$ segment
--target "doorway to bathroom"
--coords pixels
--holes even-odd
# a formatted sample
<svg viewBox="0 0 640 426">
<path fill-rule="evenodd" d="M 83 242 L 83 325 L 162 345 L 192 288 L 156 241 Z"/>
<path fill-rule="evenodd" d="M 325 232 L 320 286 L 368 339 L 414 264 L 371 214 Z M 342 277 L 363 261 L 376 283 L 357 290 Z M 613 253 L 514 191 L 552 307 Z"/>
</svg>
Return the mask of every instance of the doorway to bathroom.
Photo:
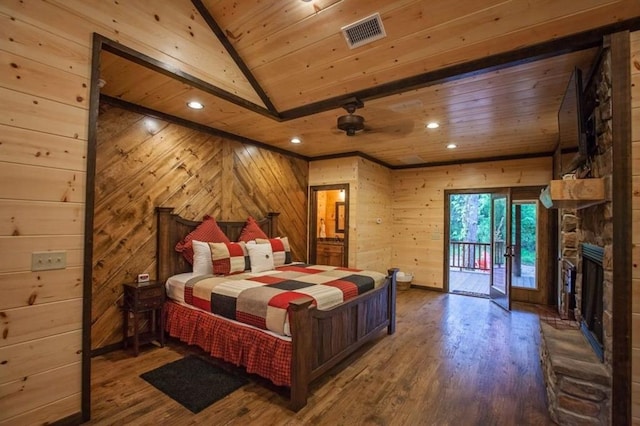
<svg viewBox="0 0 640 426">
<path fill-rule="evenodd" d="M 310 190 L 311 208 L 310 214 L 309 263 L 336 266 L 348 266 L 349 200 L 349 184 L 337 184 L 333 185 L 312 186 Z"/>
</svg>

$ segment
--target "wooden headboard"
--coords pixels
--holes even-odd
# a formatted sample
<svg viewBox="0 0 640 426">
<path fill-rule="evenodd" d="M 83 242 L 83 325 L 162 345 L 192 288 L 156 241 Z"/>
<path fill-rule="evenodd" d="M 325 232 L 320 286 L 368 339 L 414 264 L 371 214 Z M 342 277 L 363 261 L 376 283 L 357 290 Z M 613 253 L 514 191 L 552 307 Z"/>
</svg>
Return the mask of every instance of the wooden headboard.
<svg viewBox="0 0 640 426">
<path fill-rule="evenodd" d="M 172 207 L 156 207 L 156 212 L 158 216 L 157 229 L 157 280 L 163 282 L 173 275 L 191 271 L 192 267 L 184 258 L 181 253 L 175 251 L 175 245 L 202 222 L 185 219 L 174 213 Z M 241 221 L 221 222 L 216 222 L 231 241 L 237 241 L 247 219 Z M 264 218 L 257 221 L 263 231 L 270 237 L 277 237 L 277 219 L 280 213 L 271 212 Z"/>
</svg>

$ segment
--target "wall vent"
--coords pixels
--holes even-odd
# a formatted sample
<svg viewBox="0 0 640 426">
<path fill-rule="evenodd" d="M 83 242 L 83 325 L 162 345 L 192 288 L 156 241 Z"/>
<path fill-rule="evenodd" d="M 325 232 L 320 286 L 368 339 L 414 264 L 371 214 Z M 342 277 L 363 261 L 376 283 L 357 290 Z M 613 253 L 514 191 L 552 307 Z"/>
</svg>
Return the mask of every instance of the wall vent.
<svg viewBox="0 0 640 426">
<path fill-rule="evenodd" d="M 379 12 L 375 14 L 348 25 L 341 28 L 343 34 L 348 45 L 352 49 L 364 45 L 379 39 L 386 37 L 386 35 Z"/>
</svg>

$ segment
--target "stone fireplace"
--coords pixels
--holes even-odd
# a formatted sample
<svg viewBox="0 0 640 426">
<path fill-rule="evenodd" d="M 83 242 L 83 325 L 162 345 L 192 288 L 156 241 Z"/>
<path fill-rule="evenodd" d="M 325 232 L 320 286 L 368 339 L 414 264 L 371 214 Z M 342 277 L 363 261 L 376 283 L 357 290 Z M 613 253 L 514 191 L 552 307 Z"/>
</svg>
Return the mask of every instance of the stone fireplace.
<svg viewBox="0 0 640 426">
<path fill-rule="evenodd" d="M 541 361 L 543 365 L 550 415 L 559 424 L 611 424 L 612 306 L 613 271 L 612 252 L 613 236 L 612 203 L 607 201 L 603 203 L 582 208 L 560 210 L 560 263 L 558 308 L 561 318 L 576 321 L 567 323 L 572 325 L 559 329 L 549 324 L 541 323 Z M 604 178 L 608 187 L 612 173 L 612 152 L 610 52 L 605 48 L 592 82 L 585 92 L 593 108 L 593 113 L 590 118 L 593 124 L 593 134 L 598 148 L 586 166 L 589 178 Z M 573 275 L 567 273 L 567 265 L 574 266 Z M 574 279 L 576 284 L 569 287 L 569 281 Z"/>
</svg>

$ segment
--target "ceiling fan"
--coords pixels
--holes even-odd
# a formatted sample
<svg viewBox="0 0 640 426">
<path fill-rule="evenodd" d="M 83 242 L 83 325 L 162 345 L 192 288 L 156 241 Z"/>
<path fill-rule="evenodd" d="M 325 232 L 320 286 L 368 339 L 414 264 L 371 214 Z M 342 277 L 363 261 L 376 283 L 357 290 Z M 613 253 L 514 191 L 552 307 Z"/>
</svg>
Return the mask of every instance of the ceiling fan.
<svg viewBox="0 0 640 426">
<path fill-rule="evenodd" d="M 408 134 L 413 130 L 414 124 L 412 120 L 401 114 L 387 110 L 382 110 L 373 108 L 370 112 L 376 117 L 376 121 L 384 121 L 375 126 L 365 125 L 365 117 L 355 114 L 356 110 L 364 107 L 364 103 L 360 99 L 354 98 L 349 98 L 342 106 L 348 114 L 337 117 L 337 128 L 336 133 L 340 133 L 344 132 L 347 136 L 353 136 L 360 132 L 373 133 L 383 133 L 392 136 L 404 136 Z"/>
<path fill-rule="evenodd" d="M 354 136 L 358 132 L 364 130 L 364 117 L 354 114 L 357 108 L 360 108 L 364 106 L 363 102 L 356 98 L 353 99 L 344 104 L 343 107 L 347 112 L 349 114 L 338 117 L 337 122 L 337 128 L 345 132 L 347 136 Z"/>
</svg>

